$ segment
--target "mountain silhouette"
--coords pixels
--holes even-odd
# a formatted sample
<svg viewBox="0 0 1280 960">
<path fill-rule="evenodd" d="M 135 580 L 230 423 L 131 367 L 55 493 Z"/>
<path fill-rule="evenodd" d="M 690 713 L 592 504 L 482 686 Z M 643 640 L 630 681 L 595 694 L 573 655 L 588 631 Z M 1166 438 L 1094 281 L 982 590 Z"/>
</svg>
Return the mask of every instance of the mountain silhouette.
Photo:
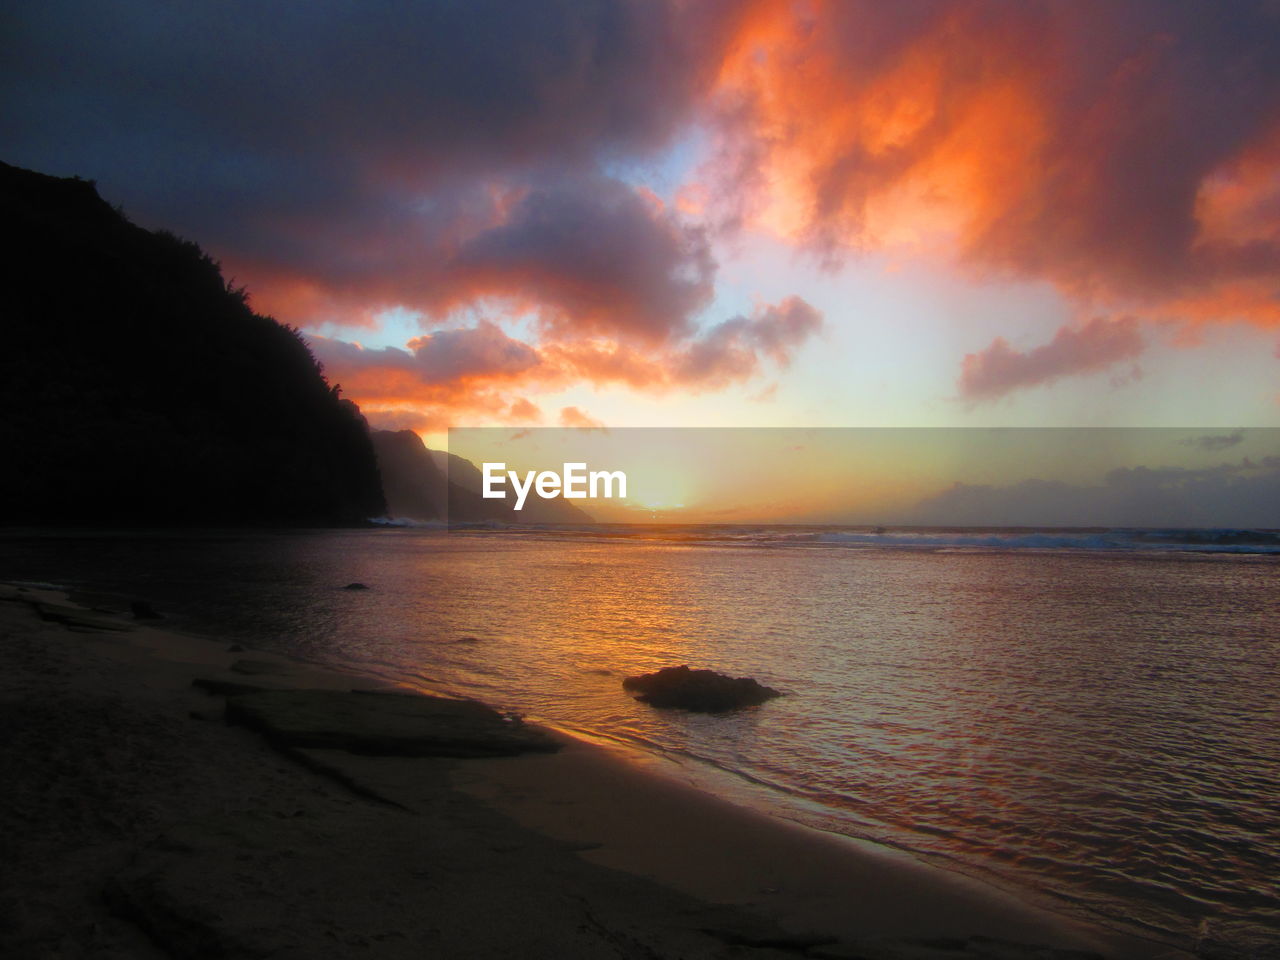
<svg viewBox="0 0 1280 960">
<path fill-rule="evenodd" d="M 0 525 L 326 525 L 356 523 L 385 512 L 383 496 L 367 425 L 356 407 L 329 384 L 298 331 L 250 309 L 246 292 L 229 287 L 216 263 L 193 242 L 138 227 L 99 196 L 92 181 L 56 178 L 0 163 L 0 227 L 7 252 L 0 270 L 7 291 L 3 319 L 4 350 L 0 352 L 0 447 L 8 464 L 0 474 Z"/>
</svg>

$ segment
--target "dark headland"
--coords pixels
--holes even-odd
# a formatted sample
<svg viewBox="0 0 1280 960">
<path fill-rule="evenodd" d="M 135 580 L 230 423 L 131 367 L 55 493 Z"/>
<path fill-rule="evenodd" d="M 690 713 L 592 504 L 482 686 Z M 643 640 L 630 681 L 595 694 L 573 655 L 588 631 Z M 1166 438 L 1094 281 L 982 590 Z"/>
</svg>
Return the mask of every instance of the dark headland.
<svg viewBox="0 0 1280 960">
<path fill-rule="evenodd" d="M 6 295 L 0 363 L 0 444 L 9 466 L 0 475 L 0 525 L 35 524 L 130 525 L 327 525 L 359 522 L 383 512 L 384 503 L 368 429 L 356 407 L 330 386 L 297 331 L 251 310 L 246 293 L 227 284 L 215 262 L 194 243 L 136 226 L 99 196 L 90 181 L 56 178 L 0 164 L 0 223 L 6 254 L 0 263 Z"/>
</svg>

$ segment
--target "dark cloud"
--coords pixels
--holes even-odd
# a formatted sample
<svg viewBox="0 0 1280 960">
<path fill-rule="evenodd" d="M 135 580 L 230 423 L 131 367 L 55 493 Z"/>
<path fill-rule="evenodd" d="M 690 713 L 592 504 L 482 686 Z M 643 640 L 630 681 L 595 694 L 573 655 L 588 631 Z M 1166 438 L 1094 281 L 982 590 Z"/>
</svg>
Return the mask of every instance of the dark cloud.
<svg viewBox="0 0 1280 960">
<path fill-rule="evenodd" d="M 659 343 L 688 333 L 691 316 L 711 300 L 715 266 L 704 231 L 686 224 L 653 200 L 620 182 L 603 178 L 533 189 L 520 198 L 506 220 L 466 241 L 449 263 L 449 274 L 465 287 L 491 295 L 529 296 L 539 305 L 545 327 L 554 334 L 599 334 Z"/>
<path fill-rule="evenodd" d="M 1219 527 L 1274 528 L 1280 525 L 1280 457 L 1271 456 L 1256 462 L 1247 459 L 1203 469 L 1134 467 L 1112 470 L 1099 485 L 1080 485 L 1041 479 L 1028 479 L 1015 484 L 998 486 L 958 483 L 918 505 L 911 522 L 939 525 L 982 526 L 1030 526 Z"/>
<path fill-rule="evenodd" d="M 1209 453 L 1217 452 L 1240 444 L 1244 439 L 1243 431 L 1236 431 L 1229 434 L 1208 434 L 1182 440 L 1182 445 L 1191 446 Z"/>
<path fill-rule="evenodd" d="M 111 4 L 53 2 L 20 4 L 6 15 L 6 56 L 1 76 L 11 125 L 9 146 L 23 160 L 61 167 L 75 162 L 83 175 L 129 174 L 118 186 L 144 195 L 181 190 L 185 181 L 199 189 L 276 186 L 288 181 L 275 175 L 302 158 L 331 157 L 331 169 L 351 177 L 378 176 L 420 186 L 463 164 L 473 173 L 547 159 L 646 149 L 664 141 L 688 108 L 708 69 L 696 53 L 684 14 L 674 5 L 626 0 L 561 0 L 441 2 L 317 2 L 302 6 L 228 2 L 201 8 L 137 0 Z M 139 165 L 169 174 L 164 185 L 139 183 Z M 709 38 L 697 37 L 699 53 Z"/>
<path fill-rule="evenodd" d="M 596 173 L 602 163 L 644 155 L 668 142 L 704 89 L 714 63 L 703 55 L 715 44 L 714 9 L 636 0 L 319 3 L 302 6 L 229 3 L 204 8 L 145 2 L 92 4 L 54 1 L 9 9 L 0 90 L 7 160 L 50 172 L 96 178 L 104 195 L 141 220 L 199 239 L 251 288 L 257 305 L 293 322 L 367 322 L 372 311 L 395 304 L 430 307 L 486 292 L 459 287 L 444 265 L 469 241 L 467 267 L 485 269 L 498 290 L 536 304 L 545 293 L 556 316 L 591 306 L 592 290 L 609 285 L 599 268 L 579 295 L 526 245 L 538 241 L 539 216 L 593 230 L 617 228 L 619 239 L 642 242 L 631 263 L 647 294 L 656 269 L 687 280 L 688 290 L 657 290 L 624 321 L 648 333 L 665 307 L 676 330 L 705 295 L 712 268 L 696 237 L 681 237 L 689 263 L 664 262 L 660 236 L 643 233 L 634 198 Z M 559 249 L 567 255 L 610 243 L 610 235 L 586 236 Z M 512 223 L 499 208 L 514 193 L 526 193 Z M 615 291 L 623 308 L 642 293 L 633 286 Z M 486 259 L 501 255 L 510 269 L 500 269 Z M 514 272 L 536 282 L 524 290 Z"/>
</svg>

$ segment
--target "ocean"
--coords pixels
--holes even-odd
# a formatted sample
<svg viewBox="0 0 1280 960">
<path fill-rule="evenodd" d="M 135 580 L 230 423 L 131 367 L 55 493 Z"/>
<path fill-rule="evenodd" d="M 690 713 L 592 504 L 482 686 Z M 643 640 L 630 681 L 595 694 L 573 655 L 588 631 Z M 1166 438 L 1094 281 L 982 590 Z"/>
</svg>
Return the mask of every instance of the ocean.
<svg viewBox="0 0 1280 960">
<path fill-rule="evenodd" d="M 1215 957 L 1272 956 L 1280 938 L 1280 534 L 1254 531 L 868 529 L 825 527 L 595 526 L 537 530 L 395 528 L 300 532 L 10 534 L 0 540 L 0 579 L 52 583 L 107 606 L 143 597 L 169 617 L 168 625 L 432 689 L 469 695 L 553 725 L 645 751 L 695 783 L 813 827 L 875 841 L 1004 887 L 1040 904 Z M 659 710 L 634 701 L 620 687 L 625 676 L 683 663 L 759 680 L 788 694 L 759 708 L 718 716 Z"/>
</svg>

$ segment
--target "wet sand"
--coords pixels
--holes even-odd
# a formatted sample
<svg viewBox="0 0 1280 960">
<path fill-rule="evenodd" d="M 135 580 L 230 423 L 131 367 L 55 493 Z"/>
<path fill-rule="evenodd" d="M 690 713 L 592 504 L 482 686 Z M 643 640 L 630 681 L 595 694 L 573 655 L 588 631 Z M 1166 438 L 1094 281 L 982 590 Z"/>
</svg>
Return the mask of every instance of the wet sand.
<svg viewBox="0 0 1280 960">
<path fill-rule="evenodd" d="M 279 688 L 378 689 L 378 682 L 175 633 L 121 616 L 78 609 L 56 592 L 0 587 L 0 779 L 5 785 L 0 806 L 0 954 L 17 957 L 771 957 L 960 958 L 980 956 L 1050 960 L 1077 949 L 1115 958 L 1184 955 L 1043 912 L 986 886 L 898 854 L 790 824 L 714 797 L 600 745 L 565 737 L 561 752 L 486 759 L 363 756 L 336 749 L 279 750 L 253 731 L 224 723 L 224 699 L 191 686 L 196 677 Z M 1036 951 L 975 936 L 1054 947 Z"/>
</svg>

